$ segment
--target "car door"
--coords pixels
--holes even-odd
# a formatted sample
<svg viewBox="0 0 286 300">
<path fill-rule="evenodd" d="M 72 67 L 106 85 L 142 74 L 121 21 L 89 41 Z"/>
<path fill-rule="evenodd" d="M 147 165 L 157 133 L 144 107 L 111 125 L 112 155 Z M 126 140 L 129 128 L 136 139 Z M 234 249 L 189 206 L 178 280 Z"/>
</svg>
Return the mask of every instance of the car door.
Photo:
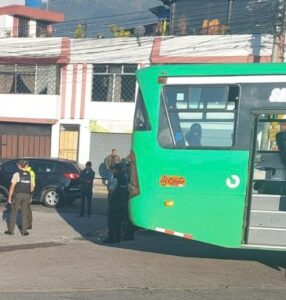
<svg viewBox="0 0 286 300">
<path fill-rule="evenodd" d="M 52 180 L 51 179 L 54 167 L 54 164 L 44 160 L 30 160 L 29 163 L 32 169 L 35 173 L 35 194 L 39 194 L 46 187 L 50 185 Z"/>
<path fill-rule="evenodd" d="M 18 160 L 10 160 L 12 161 L 7 161 L 3 163 L 0 167 L 0 186 L 2 186 L 6 188 L 8 190 L 10 186 L 11 182 L 11 179 L 14 173 L 18 171 L 18 169 L 17 164 Z"/>
</svg>

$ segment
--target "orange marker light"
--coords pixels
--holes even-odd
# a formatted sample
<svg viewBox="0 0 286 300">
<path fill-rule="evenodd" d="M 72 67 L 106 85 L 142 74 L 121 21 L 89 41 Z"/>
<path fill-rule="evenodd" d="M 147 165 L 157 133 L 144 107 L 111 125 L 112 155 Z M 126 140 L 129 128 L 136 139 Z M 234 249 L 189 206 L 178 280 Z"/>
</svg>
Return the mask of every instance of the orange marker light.
<svg viewBox="0 0 286 300">
<path fill-rule="evenodd" d="M 174 201 L 172 200 L 166 200 L 164 203 L 165 206 L 168 207 L 173 207 L 174 205 Z"/>
<path fill-rule="evenodd" d="M 165 77 L 159 77 L 158 79 L 158 83 L 161 84 L 166 84 L 167 80 L 167 78 Z"/>
</svg>

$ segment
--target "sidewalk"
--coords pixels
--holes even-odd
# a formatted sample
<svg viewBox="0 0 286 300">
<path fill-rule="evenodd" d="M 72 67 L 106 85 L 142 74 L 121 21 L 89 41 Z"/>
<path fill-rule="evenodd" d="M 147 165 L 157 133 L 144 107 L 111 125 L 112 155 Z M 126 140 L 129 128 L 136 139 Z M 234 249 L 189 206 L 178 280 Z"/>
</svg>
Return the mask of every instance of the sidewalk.
<svg viewBox="0 0 286 300">
<path fill-rule="evenodd" d="M 0 225 L 0 248 L 14 246 L 38 244 L 57 243 L 67 244 L 70 241 L 84 239 L 88 240 L 94 238 L 94 233 L 97 232 L 103 236 L 106 232 L 106 215 L 108 207 L 107 200 L 107 191 L 106 186 L 103 185 L 101 180 L 96 179 L 94 185 L 94 189 L 92 209 L 92 214 L 90 218 L 79 218 L 78 216 L 80 204 L 80 200 L 78 200 L 74 203 L 58 209 L 52 209 L 44 207 L 39 204 L 33 205 L 33 229 L 29 230 L 30 234 L 29 236 L 22 236 L 17 226 L 15 228 L 14 236 L 5 235 L 4 232 L 7 228 L 7 223 L 3 218 L 5 209 L 4 205 L 0 207 L 1 220 Z M 21 225 L 21 217 L 19 213 L 17 223 Z"/>
<path fill-rule="evenodd" d="M 79 218 L 76 213 L 63 213 L 59 211 L 50 212 L 46 212 L 34 210 L 33 213 L 33 229 L 29 230 L 30 234 L 29 236 L 21 236 L 20 230 L 16 226 L 15 231 L 13 236 L 5 235 L 4 231 L 8 229 L 5 221 L 0 222 L 0 247 L 5 246 L 39 243 L 67 243 L 71 240 L 80 239 L 90 239 L 91 234 L 100 229 L 103 233 L 106 231 L 106 215 L 93 215 L 89 218 Z M 5 208 L 0 207 L 1 217 Z"/>
</svg>

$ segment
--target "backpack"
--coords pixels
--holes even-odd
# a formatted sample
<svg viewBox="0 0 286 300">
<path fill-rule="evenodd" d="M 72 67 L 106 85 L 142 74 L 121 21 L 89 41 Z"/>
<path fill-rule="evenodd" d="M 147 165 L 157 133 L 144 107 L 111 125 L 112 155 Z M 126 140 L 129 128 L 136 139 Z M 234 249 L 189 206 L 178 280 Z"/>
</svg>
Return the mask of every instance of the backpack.
<svg viewBox="0 0 286 300">
<path fill-rule="evenodd" d="M 112 176 L 112 174 L 111 170 L 107 168 L 105 163 L 104 162 L 99 165 L 99 170 L 98 168 L 100 176 L 104 179 L 110 180 Z"/>
</svg>

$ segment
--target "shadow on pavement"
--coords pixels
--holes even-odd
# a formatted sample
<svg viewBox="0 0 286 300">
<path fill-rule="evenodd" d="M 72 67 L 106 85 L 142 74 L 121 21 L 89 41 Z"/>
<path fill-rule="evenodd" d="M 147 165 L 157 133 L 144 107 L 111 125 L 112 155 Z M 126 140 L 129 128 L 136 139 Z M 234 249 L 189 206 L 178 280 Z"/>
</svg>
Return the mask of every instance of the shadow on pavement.
<svg viewBox="0 0 286 300">
<path fill-rule="evenodd" d="M 82 238 L 93 242 L 103 247 L 110 247 L 162 254 L 167 255 L 180 256 L 194 258 L 200 258 L 224 260 L 255 261 L 265 265 L 269 267 L 280 271 L 281 268 L 286 268 L 286 251 L 276 251 L 252 249 L 233 249 L 225 248 L 186 239 L 180 238 L 142 229 L 137 230 L 134 241 L 124 241 L 114 244 L 104 244 L 103 241 L 107 235 L 107 219 L 106 215 L 107 211 L 107 202 L 106 195 L 97 194 L 93 200 L 91 218 L 78 218 L 80 206 L 80 200 L 57 209 L 57 212 L 68 225 L 80 234 Z"/>
<path fill-rule="evenodd" d="M 88 240 L 92 240 L 94 237 L 93 233 L 98 231 L 105 231 L 106 227 L 107 200 L 105 195 L 98 194 L 93 196 L 92 203 L 92 211 L 89 219 L 85 213 L 84 217 L 79 217 L 80 211 L 80 199 L 73 202 L 61 206 L 56 209 L 57 214 L 75 231 L 79 234 L 80 238 Z M 51 212 L 50 208 L 43 208 L 46 210 Z"/>
<path fill-rule="evenodd" d="M 159 233 L 145 230 L 138 230 L 134 241 L 123 242 L 110 245 L 105 245 L 99 237 L 94 242 L 103 246 L 134 250 L 147 252 L 158 253 L 166 255 L 180 256 L 194 258 L 200 258 L 224 260 L 255 261 L 277 270 L 281 271 L 281 268 L 286 268 L 286 255 L 285 251 L 275 251 L 252 249 L 233 249 L 220 247 L 195 241 L 188 240 Z"/>
</svg>

